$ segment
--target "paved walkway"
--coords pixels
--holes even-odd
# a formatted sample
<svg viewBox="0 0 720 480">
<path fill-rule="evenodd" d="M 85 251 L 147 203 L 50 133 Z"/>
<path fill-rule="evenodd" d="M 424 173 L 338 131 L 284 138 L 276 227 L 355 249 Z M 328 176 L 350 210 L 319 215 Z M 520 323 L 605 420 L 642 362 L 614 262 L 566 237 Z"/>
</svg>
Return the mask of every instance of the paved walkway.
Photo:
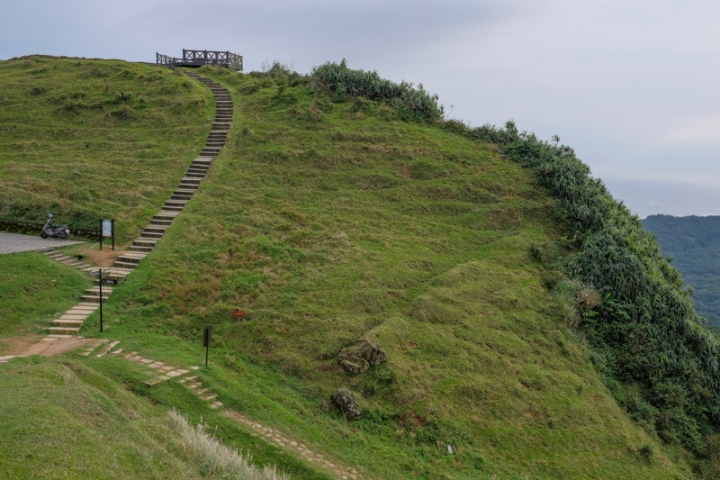
<svg viewBox="0 0 720 480">
<path fill-rule="evenodd" d="M 0 232 L 0 254 L 14 253 L 28 251 L 39 251 L 76 244 L 84 242 L 65 240 L 61 240 L 54 238 L 43 239 L 38 236 L 32 236 L 12 233 Z"/>
</svg>

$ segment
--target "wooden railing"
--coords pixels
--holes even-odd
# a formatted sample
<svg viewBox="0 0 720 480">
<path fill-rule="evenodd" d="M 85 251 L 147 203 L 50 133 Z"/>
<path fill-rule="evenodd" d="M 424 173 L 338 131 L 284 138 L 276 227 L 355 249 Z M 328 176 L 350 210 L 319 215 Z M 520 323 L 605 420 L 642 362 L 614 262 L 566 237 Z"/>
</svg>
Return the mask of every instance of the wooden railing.
<svg viewBox="0 0 720 480">
<path fill-rule="evenodd" d="M 197 67 L 208 64 L 213 65 L 218 65 L 238 71 L 243 71 L 243 57 L 239 55 L 226 51 L 191 50 L 183 49 L 183 58 L 172 57 L 158 53 L 156 53 L 156 63 L 161 65 L 184 66 Z"/>
</svg>

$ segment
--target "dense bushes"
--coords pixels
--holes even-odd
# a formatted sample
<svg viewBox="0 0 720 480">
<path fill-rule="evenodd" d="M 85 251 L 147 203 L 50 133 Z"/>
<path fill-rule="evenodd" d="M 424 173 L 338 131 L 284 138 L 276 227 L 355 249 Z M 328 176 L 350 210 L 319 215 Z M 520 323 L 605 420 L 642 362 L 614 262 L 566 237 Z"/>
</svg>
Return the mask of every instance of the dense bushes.
<svg viewBox="0 0 720 480">
<path fill-rule="evenodd" d="M 312 74 L 316 90 L 330 94 L 334 100 L 341 101 L 349 97 L 362 97 L 376 101 L 386 101 L 397 109 L 401 118 L 408 120 L 425 121 L 441 120 L 443 113 L 443 108 L 437 104 L 438 95 L 430 95 L 420 84 L 416 89 L 412 84 L 403 81 L 399 84 L 380 78 L 376 71 L 370 72 L 348 69 L 344 59 L 340 64 L 334 63 L 327 63 L 313 69 Z"/>
<path fill-rule="evenodd" d="M 568 256 L 563 260 L 563 269 L 569 277 L 579 280 L 594 291 L 602 293 L 602 302 L 594 308 L 594 315 L 584 315 L 580 325 L 592 345 L 594 361 L 605 374 L 618 400 L 633 418 L 651 428 L 666 442 L 678 441 L 697 454 L 707 454 L 706 435 L 717 432 L 720 425 L 719 339 L 695 313 L 691 296 L 683 287 L 681 276 L 660 252 L 653 236 L 644 230 L 639 219 L 612 197 L 600 180 L 591 177 L 589 168 L 578 159 L 571 148 L 538 140 L 534 135 L 519 132 L 511 121 L 503 129 L 487 126 L 474 129 L 460 128 L 454 121 L 448 128 L 462 131 L 468 137 L 498 144 L 505 155 L 534 171 L 540 184 L 557 198 L 566 218 Z"/>
</svg>

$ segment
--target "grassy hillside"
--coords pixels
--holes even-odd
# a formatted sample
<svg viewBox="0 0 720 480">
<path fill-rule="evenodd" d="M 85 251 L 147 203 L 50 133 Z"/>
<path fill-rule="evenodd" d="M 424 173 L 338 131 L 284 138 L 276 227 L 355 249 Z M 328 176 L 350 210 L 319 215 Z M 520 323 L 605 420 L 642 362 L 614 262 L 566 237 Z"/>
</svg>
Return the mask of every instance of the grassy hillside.
<svg viewBox="0 0 720 480">
<path fill-rule="evenodd" d="M 582 342 L 568 326 L 568 304 L 543 286 L 548 269 L 532 254 L 537 248 L 561 250 L 556 201 L 536 186 L 531 172 L 501 157 L 491 144 L 481 145 L 441 126 L 403 121 L 412 117 L 412 108 L 340 94 L 316 94 L 302 77 L 278 69 L 267 74 L 238 75 L 208 69 L 204 71 L 236 91 L 237 111 L 229 143 L 184 214 L 132 277 L 117 289 L 108 305 L 114 337 L 132 338 L 138 351 L 180 359 L 199 354 L 197 345 L 204 325 L 215 325 L 214 366 L 203 376 L 225 403 L 335 456 L 370 478 L 555 478 L 656 478 L 689 475 L 678 452 L 664 448 L 625 416 L 591 365 Z M 347 376 L 337 364 L 338 352 L 361 337 L 380 343 L 387 352 L 388 362 L 356 377 Z M 364 419 L 349 424 L 328 402 L 331 392 L 342 385 L 352 389 L 366 413 Z M 232 317 L 234 308 L 248 313 L 239 321 Z"/>
<path fill-rule="evenodd" d="M 187 166 L 200 149 L 212 121 L 213 103 L 208 90 L 179 72 L 129 62 L 31 56 L 0 62 L 0 177 L 0 222 L 44 223 L 47 212 L 55 213 L 58 223 L 69 223 L 72 229 L 98 230 L 98 218 L 115 218 L 117 232 L 123 241 L 129 239 L 166 200 Z"/>
<path fill-rule="evenodd" d="M 688 217 L 675 217 L 667 215 L 652 215 L 643 220 L 643 226 L 656 236 L 663 254 L 673 258 L 672 264 L 682 273 L 684 281 L 694 289 L 694 299 L 697 312 L 708 320 L 711 325 L 720 328 L 720 217 L 715 216 L 703 217 L 692 216 Z"/>
<path fill-rule="evenodd" d="M 163 417 L 164 412 L 119 387 L 113 382 L 76 362 L 21 359 L 0 367 L 3 387 L 3 400 L 0 404 L 0 416 L 2 423 L 0 430 L 0 478 L 156 478 L 160 479 L 201 478 L 200 472 L 192 466 Z"/>
<path fill-rule="evenodd" d="M 47 321 L 55 318 L 80 301 L 80 297 L 85 288 L 91 286 L 91 281 L 80 271 L 66 267 L 37 252 L 0 255 L 0 301 L 2 316 L 0 323 L 0 338 L 10 336 L 20 336 L 37 333 L 48 326 Z M 2 341 L 0 339 L 0 355 L 3 351 Z"/>
</svg>

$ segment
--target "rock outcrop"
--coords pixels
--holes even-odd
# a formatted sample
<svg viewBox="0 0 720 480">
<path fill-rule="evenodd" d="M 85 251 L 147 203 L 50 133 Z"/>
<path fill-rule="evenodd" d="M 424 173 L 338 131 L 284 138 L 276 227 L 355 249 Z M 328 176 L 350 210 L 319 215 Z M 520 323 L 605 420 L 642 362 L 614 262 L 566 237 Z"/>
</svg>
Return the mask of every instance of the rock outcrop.
<svg viewBox="0 0 720 480">
<path fill-rule="evenodd" d="M 358 341 L 353 345 L 342 350 L 338 356 L 338 362 L 347 373 L 355 375 L 365 372 L 372 366 L 377 366 L 385 362 L 386 358 L 385 351 L 378 345 L 363 339 Z"/>
<path fill-rule="evenodd" d="M 332 402 L 339 408 L 349 421 L 356 420 L 363 417 L 363 411 L 350 391 L 343 387 L 334 392 L 331 397 Z"/>
</svg>

